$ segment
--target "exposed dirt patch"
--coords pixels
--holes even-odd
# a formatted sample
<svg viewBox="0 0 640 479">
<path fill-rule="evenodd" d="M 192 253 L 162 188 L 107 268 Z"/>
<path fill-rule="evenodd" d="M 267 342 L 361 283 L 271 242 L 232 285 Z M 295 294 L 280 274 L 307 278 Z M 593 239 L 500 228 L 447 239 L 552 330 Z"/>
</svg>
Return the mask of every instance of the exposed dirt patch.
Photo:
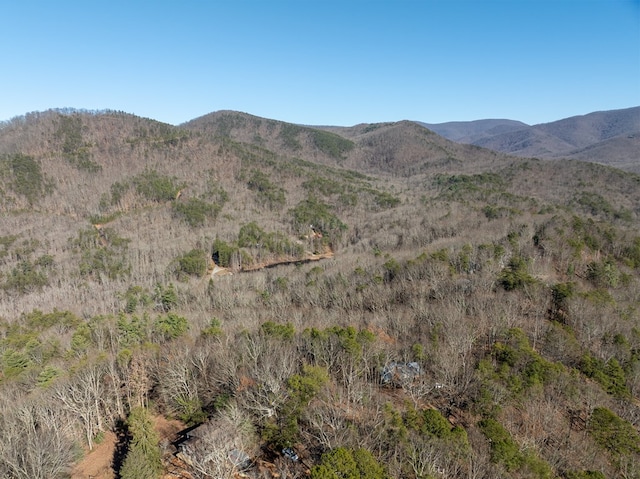
<svg viewBox="0 0 640 479">
<path fill-rule="evenodd" d="M 183 431 L 187 426 L 182 422 L 178 420 L 171 420 L 167 419 L 162 416 L 154 416 L 154 427 L 159 436 L 161 445 L 165 441 L 172 442 L 176 440 L 178 432 Z"/>
<path fill-rule="evenodd" d="M 293 264 L 300 264 L 332 258 L 334 257 L 334 253 L 330 246 L 326 245 L 322 252 L 315 252 L 317 253 L 307 252 L 303 257 L 284 257 L 274 258 L 269 261 L 252 263 L 235 269 L 219 266 L 212 259 L 207 272 L 206 278 L 210 278 L 217 276 L 227 275 L 242 272 L 251 272 L 282 265 Z"/>
<path fill-rule="evenodd" d="M 387 344 L 395 344 L 397 341 L 387 333 L 381 328 L 377 326 L 371 325 L 366 328 L 382 341 Z"/>
<path fill-rule="evenodd" d="M 309 254 L 301 258 L 285 258 L 271 261 L 271 262 L 256 263 L 249 266 L 244 267 L 239 271 L 244 272 L 248 272 L 289 264 L 299 264 L 331 258 L 334 256 L 333 252 L 325 252 L 327 253 L 315 254 Z"/>
<path fill-rule="evenodd" d="M 72 479 L 115 479 L 115 474 L 112 465 L 115 447 L 117 442 L 116 434 L 112 432 L 105 433 L 104 438 L 100 444 L 96 445 L 92 451 L 88 451 L 81 461 L 72 469 L 71 476 Z"/>
</svg>

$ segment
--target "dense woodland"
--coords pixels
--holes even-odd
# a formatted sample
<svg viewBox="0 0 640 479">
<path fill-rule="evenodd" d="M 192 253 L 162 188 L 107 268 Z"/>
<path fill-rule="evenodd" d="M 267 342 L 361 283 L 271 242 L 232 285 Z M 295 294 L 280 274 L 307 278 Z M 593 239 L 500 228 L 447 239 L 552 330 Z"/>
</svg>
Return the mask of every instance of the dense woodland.
<svg viewBox="0 0 640 479">
<path fill-rule="evenodd" d="M 358 125 L 336 133 L 230 112 L 214 113 L 177 127 L 119 112 L 56 110 L 25 115 L 0 125 L 0 478 L 74 478 L 75 466 L 91 455 L 109 433 L 119 434 L 109 478 L 221 478 L 228 477 L 395 478 L 640 478 L 640 176 L 589 162 L 514 158 L 477 147 L 455 144 L 412 122 Z M 182 446 L 153 427 L 158 417 L 180 421 L 185 429 L 200 425 L 198 437 Z"/>
</svg>

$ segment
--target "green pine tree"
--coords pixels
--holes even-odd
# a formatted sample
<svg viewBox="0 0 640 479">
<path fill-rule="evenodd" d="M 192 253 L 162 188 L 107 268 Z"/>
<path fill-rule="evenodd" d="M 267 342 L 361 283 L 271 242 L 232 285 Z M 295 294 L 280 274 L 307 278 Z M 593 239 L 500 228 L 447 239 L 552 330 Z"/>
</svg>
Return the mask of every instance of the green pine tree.
<svg viewBox="0 0 640 479">
<path fill-rule="evenodd" d="M 120 471 L 120 475 L 121 479 L 158 479 L 162 473 L 161 453 L 159 447 L 159 439 L 153 427 L 149 413 L 145 408 L 140 407 L 132 409 L 127 422 L 132 438 L 127 455 Z"/>
</svg>

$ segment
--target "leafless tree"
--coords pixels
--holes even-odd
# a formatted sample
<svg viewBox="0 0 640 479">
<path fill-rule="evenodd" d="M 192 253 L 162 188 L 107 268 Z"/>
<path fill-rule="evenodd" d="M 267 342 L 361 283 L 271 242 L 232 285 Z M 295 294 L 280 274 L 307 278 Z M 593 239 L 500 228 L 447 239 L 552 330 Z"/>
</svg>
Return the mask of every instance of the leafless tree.
<svg viewBox="0 0 640 479">
<path fill-rule="evenodd" d="M 106 418 L 105 409 L 105 387 L 104 383 L 105 369 L 104 364 L 95 364 L 86 367 L 66 380 L 55 385 L 54 397 L 59 400 L 63 408 L 69 412 L 81 424 L 89 450 L 93 449 L 94 439 L 97 433 L 104 431 Z"/>
<path fill-rule="evenodd" d="M 194 367 L 191 360 L 192 346 L 185 344 L 176 344 L 174 348 L 170 348 L 159 359 L 157 372 L 158 382 L 164 402 L 171 410 L 179 411 L 188 415 L 197 411 L 194 409 L 202 407 L 198 389 L 198 382 L 196 381 Z"/>
<path fill-rule="evenodd" d="M 356 444 L 354 434 L 353 421 L 357 415 L 363 413 L 362 408 L 355 408 L 346 401 L 342 401 L 338 398 L 333 398 L 330 400 L 318 400 L 314 402 L 313 407 L 307 409 L 304 416 L 310 427 L 306 433 L 326 449 L 329 450 L 340 446 L 345 447 Z"/>
<path fill-rule="evenodd" d="M 199 478 L 233 478 L 235 473 L 250 465 L 251 459 L 256 452 L 256 440 L 252 425 L 240 409 L 235 405 L 231 405 L 194 431 L 194 435 L 183 448 L 181 455 L 188 461 Z"/>
<path fill-rule="evenodd" d="M 149 353 L 143 350 L 135 350 L 128 361 L 124 359 L 119 368 L 119 372 L 122 378 L 123 382 L 129 410 L 136 407 L 147 407 L 148 403 L 148 395 L 153 383 L 153 371 L 151 358 Z"/>
<path fill-rule="evenodd" d="M 73 432 L 69 426 L 71 418 L 52 407 L 44 405 L 47 399 L 42 398 L 43 402 L 39 401 L 35 402 L 30 400 L 15 408 L 0 415 L 0 473 L 3 477 L 19 479 L 53 479 L 66 477 L 69 468 L 75 456 Z"/>
<path fill-rule="evenodd" d="M 276 338 L 270 338 L 260 334 L 245 337 L 242 347 L 243 366 L 248 378 L 248 387 L 243 389 L 242 396 L 245 400 L 244 406 L 262 418 L 274 417 L 280 405 L 284 403 L 287 397 L 286 386 L 286 380 L 296 372 L 299 366 L 299 359 L 291 344 Z"/>
</svg>

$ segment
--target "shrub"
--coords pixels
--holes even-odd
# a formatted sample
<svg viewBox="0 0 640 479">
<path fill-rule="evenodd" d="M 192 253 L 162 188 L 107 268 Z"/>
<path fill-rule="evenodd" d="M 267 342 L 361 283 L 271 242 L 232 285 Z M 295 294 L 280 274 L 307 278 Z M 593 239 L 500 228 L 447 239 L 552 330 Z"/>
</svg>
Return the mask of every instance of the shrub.
<svg viewBox="0 0 640 479">
<path fill-rule="evenodd" d="M 126 253 L 130 240 L 120 237 L 113 228 L 104 228 L 98 231 L 93 228 L 89 228 L 79 231 L 77 238 L 70 239 L 70 243 L 76 251 L 81 253 L 81 258 L 79 264 L 79 271 L 81 276 L 93 276 L 97 279 L 101 279 L 102 274 L 111 279 L 117 279 L 129 274 L 130 268 L 126 258 Z"/>
<path fill-rule="evenodd" d="M 216 338 L 222 336 L 223 332 L 221 325 L 221 321 L 217 318 L 213 317 L 210 321 L 208 326 L 201 331 L 201 334 L 204 336 L 212 337 Z"/>
<path fill-rule="evenodd" d="M 490 457 L 492 462 L 503 464 L 509 472 L 517 470 L 522 464 L 523 460 L 518 447 L 507 430 L 497 421 L 490 418 L 479 421 L 478 425 L 489 441 L 490 443 Z"/>
<path fill-rule="evenodd" d="M 312 141 L 316 147 L 329 156 L 335 159 L 344 159 L 346 153 L 352 150 L 356 146 L 353 142 L 336 134 L 320 130 L 313 130 L 311 133 Z"/>
<path fill-rule="evenodd" d="M 202 276 L 206 273 L 208 266 L 208 259 L 207 254 L 204 250 L 198 249 L 193 249 L 178 259 L 179 274 L 183 274 L 193 276 Z"/>
<path fill-rule="evenodd" d="M 13 155 L 5 156 L 1 158 L 0 165 L 4 162 L 7 166 L 12 178 L 8 186 L 14 193 L 26 198 L 30 205 L 35 203 L 43 196 L 51 191 L 52 185 L 47 182 L 43 173 L 39 162 L 31 156 L 18 153 Z"/>
<path fill-rule="evenodd" d="M 609 260 L 598 262 L 592 262 L 587 265 L 587 278 L 598 288 L 607 287 L 615 288 L 619 285 L 621 274 L 615 263 Z"/>
<path fill-rule="evenodd" d="M 169 283 L 168 285 L 164 286 L 160 284 L 157 284 L 154 293 L 154 298 L 156 302 L 157 307 L 163 311 L 168 312 L 176 306 L 178 302 L 178 298 L 173 284 Z"/>
<path fill-rule="evenodd" d="M 160 202 L 175 200 L 178 192 L 186 185 L 178 183 L 176 178 L 162 175 L 152 169 L 140 174 L 133 178 L 133 184 L 140 195 L 151 201 Z"/>
<path fill-rule="evenodd" d="M 226 242 L 217 238 L 212 244 L 212 257 L 214 262 L 218 265 L 222 267 L 231 267 L 233 259 L 238 257 L 239 251 L 238 247 L 234 245 L 226 243 Z"/>
<path fill-rule="evenodd" d="M 271 209 L 276 209 L 283 206 L 285 203 L 285 190 L 282 188 L 271 183 L 268 176 L 260 170 L 252 170 L 251 176 L 247 184 L 250 190 L 255 191 L 257 194 L 259 202 L 264 203 Z"/>
<path fill-rule="evenodd" d="M 429 408 L 423 411 L 422 418 L 423 423 L 421 429 L 421 433 L 434 436 L 441 439 L 446 438 L 450 435 L 452 428 L 450 424 L 447 420 L 438 410 Z"/>
<path fill-rule="evenodd" d="M 640 435 L 630 423 L 622 419 L 608 409 L 603 407 L 598 407 L 594 409 L 588 425 L 588 430 L 598 444 L 616 456 L 622 456 L 640 453 Z"/>
<path fill-rule="evenodd" d="M 173 209 L 177 216 L 185 220 L 188 225 L 192 227 L 196 227 L 204 225 L 207 220 L 215 220 L 222 208 L 221 205 L 209 203 L 203 200 L 196 198 L 191 198 L 184 202 L 177 202 L 173 204 Z"/>
<path fill-rule="evenodd" d="M 38 374 L 36 381 L 38 386 L 42 388 L 45 388 L 49 386 L 54 382 L 57 377 L 61 375 L 61 371 L 58 368 L 48 365 Z"/>
<path fill-rule="evenodd" d="M 158 316 L 155 322 L 155 330 L 162 336 L 164 340 L 173 339 L 181 336 L 188 330 L 189 326 L 187 319 L 174 313 L 170 312 L 165 315 Z"/>
<path fill-rule="evenodd" d="M 367 449 L 359 449 L 355 450 L 339 447 L 329 452 L 322 455 L 321 463 L 311 469 L 311 479 L 386 479 L 389 477 L 383 467 Z"/>
<path fill-rule="evenodd" d="M 32 291 L 36 291 L 40 290 L 49 283 L 47 275 L 44 273 L 43 268 L 38 266 L 37 262 L 34 264 L 27 260 L 21 260 L 18 264 L 7 276 L 5 283 L 2 285 L 3 289 L 16 292 L 20 294 L 24 294 Z"/>
<path fill-rule="evenodd" d="M 290 323 L 282 324 L 278 324 L 271 321 L 267 321 L 261 325 L 261 331 L 267 336 L 281 339 L 285 340 L 289 340 L 293 339 L 295 332 L 294 326 Z"/>
<path fill-rule="evenodd" d="M 587 376 L 595 380 L 603 387 L 606 392 L 620 398 L 625 398 L 631 396 L 626 384 L 626 377 L 623 369 L 614 357 L 605 362 L 588 354 L 585 354 L 579 364 L 579 369 Z"/>
<path fill-rule="evenodd" d="M 519 256 L 513 256 L 510 260 L 508 264 L 501 273 L 498 279 L 499 282 L 505 290 L 509 291 L 522 288 L 535 282 L 534 278 L 528 274 L 527 269 L 528 268 L 527 261 L 523 258 Z"/>
<path fill-rule="evenodd" d="M 328 238 L 329 241 L 339 240 L 342 234 L 348 227 L 336 216 L 331 212 L 329 206 L 314 198 L 310 197 L 297 205 L 294 209 L 290 210 L 293 220 L 294 227 L 299 231 L 307 231 L 310 224 Z"/>
</svg>

